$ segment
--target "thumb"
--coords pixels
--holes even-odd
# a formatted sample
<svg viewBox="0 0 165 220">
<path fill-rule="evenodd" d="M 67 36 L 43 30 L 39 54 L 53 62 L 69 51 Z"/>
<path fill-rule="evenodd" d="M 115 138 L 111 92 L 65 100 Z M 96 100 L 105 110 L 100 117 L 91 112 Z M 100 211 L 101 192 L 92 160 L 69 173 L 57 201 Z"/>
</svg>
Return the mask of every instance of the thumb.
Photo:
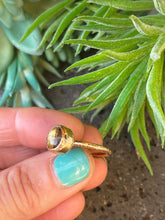
<svg viewBox="0 0 165 220">
<path fill-rule="evenodd" d="M 20 220 L 25 219 L 32 219 L 45 213 L 52 209 L 56 206 L 77 193 L 83 189 L 93 176 L 95 165 L 93 157 L 79 148 L 71 149 L 68 153 L 58 156 L 50 152 L 45 152 L 24 161 L 16 165 L 5 170 L 0 172 L 0 219 Z"/>
</svg>

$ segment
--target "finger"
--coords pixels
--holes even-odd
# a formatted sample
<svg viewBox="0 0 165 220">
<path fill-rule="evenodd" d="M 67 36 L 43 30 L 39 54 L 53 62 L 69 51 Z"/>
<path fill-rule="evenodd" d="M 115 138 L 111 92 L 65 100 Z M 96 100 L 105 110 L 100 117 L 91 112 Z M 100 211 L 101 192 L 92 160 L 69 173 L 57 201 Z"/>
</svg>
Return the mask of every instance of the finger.
<svg viewBox="0 0 165 220">
<path fill-rule="evenodd" d="M 106 160 L 103 158 L 95 158 L 95 171 L 92 179 L 91 180 L 83 190 L 84 191 L 86 191 L 96 187 L 102 183 L 104 181 L 108 171 Z M 92 142 L 94 142 L 101 145 L 103 141 L 100 133 L 97 129 L 89 125 L 84 125 L 85 129 L 84 130 L 84 135 L 82 139 L 85 141 Z"/>
<path fill-rule="evenodd" d="M 106 160 L 103 158 L 95 158 L 95 171 L 92 178 L 88 183 L 83 190 L 84 191 L 90 190 L 100 185 L 105 179 L 107 175 L 108 169 Z"/>
<path fill-rule="evenodd" d="M 54 219 L 59 220 L 63 219 L 62 220 L 74 219 L 78 216 L 79 216 L 83 209 L 85 205 L 85 201 L 84 197 L 82 193 L 77 193 L 77 194 L 68 199 L 50 211 L 49 211 L 43 215 L 38 218 L 34 219 L 37 220 L 52 220 Z M 101 184 L 104 180 L 107 174 L 107 165 L 104 159 L 102 158 L 95 158 L 95 171 L 92 178 L 87 185 L 83 190 L 84 191 L 86 191 L 96 187 Z M 66 210 L 65 212 L 62 210 Z M 101 170 L 102 172 L 99 171 Z"/>
<path fill-rule="evenodd" d="M 5 170 L 0 173 L 0 219 L 20 220 L 25 219 L 32 219 L 45 213 L 80 191 L 85 187 L 92 177 L 95 169 L 95 164 L 92 156 L 84 153 L 80 148 L 76 148 L 69 151 L 66 155 L 59 156 L 54 159 L 55 155 L 49 152 L 45 152 L 34 157 L 26 160 L 12 167 Z"/>
<path fill-rule="evenodd" d="M 14 147 L 1 147 L 0 152 L 0 169 L 4 169 L 9 167 L 15 164 L 33 156 L 39 153 L 40 153 L 41 150 L 39 149 L 34 149 L 23 146 L 18 146 Z M 82 125 L 84 126 L 83 131 L 83 135 L 82 140 L 92 142 L 99 143 L 97 144 L 102 144 L 102 139 L 99 131 L 95 128 L 89 125 Z M 40 141 L 40 137 L 38 137 L 38 142 Z M 29 135 L 29 139 L 32 140 L 30 136 Z M 49 130 L 46 128 L 45 126 L 45 130 Z M 46 144 L 46 139 L 45 141 L 45 146 Z M 31 123 L 33 123 L 32 121 Z M 49 124 L 48 122 L 47 124 Z M 27 133 L 26 135 L 28 135 Z M 36 141 L 37 143 L 37 140 Z"/>
<path fill-rule="evenodd" d="M 38 149 L 28 148 L 24 146 L 17 146 L 15 147 L 1 147 L 0 150 L 0 170 L 2 170 L 14 165 L 26 159 L 34 156 L 42 152 L 44 150 Z"/>
<path fill-rule="evenodd" d="M 106 163 L 105 159 L 101 158 L 95 158 L 95 171 L 92 179 L 83 190 L 84 191 L 86 191 L 94 188 L 101 184 L 105 179 L 108 171 L 107 167 L 107 163 Z M 31 149 L 25 149 L 25 152 L 20 152 L 16 150 L 16 151 L 12 153 L 15 153 L 17 156 L 17 153 L 20 157 L 14 158 L 18 161 L 16 162 L 20 161 L 20 158 L 23 160 L 31 157 L 38 154 L 39 152 L 39 150 Z M 4 158 L 3 162 L 1 159 L 0 162 L 0 170 L 2 170 L 11 166 L 15 164 L 16 161 L 13 162 L 12 154 L 11 155 L 11 159 L 9 156 L 6 161 Z M 13 149 L 15 150 L 14 147 Z M 1 154 L 0 156 L 1 158 Z M 22 154 L 22 158 L 21 156 Z M 23 154 L 24 153 L 26 154 Z"/>
<path fill-rule="evenodd" d="M 96 143 L 102 145 L 103 143 L 103 142 L 101 134 L 98 129 L 90 125 L 84 124 L 84 130 L 82 140 L 93 143 Z"/>
<path fill-rule="evenodd" d="M 32 107 L 28 108 L 0 108 L 0 116 L 1 120 L 0 127 L 0 147 L 11 146 L 16 146 L 21 145 L 30 147 L 35 148 L 46 148 L 46 138 L 48 133 L 50 129 L 57 125 L 63 125 L 69 127 L 74 133 L 76 139 L 81 139 L 83 135 L 84 131 L 84 127 L 81 121 L 75 117 L 69 114 L 63 112 L 47 109 Z"/>
<path fill-rule="evenodd" d="M 63 202 L 51 210 L 36 218 L 33 220 L 66 220 L 70 219 L 70 220 L 74 219 L 79 216 L 84 208 L 85 204 L 85 199 L 82 193 L 80 192 L 79 192 Z"/>
<path fill-rule="evenodd" d="M 14 150 L 11 154 L 8 154 L 9 158 L 8 156 L 7 160 L 0 160 L 0 170 L 2 170 L 15 164 L 15 162 L 26 159 L 38 154 L 39 152 L 39 150 L 25 148 L 22 152 L 21 149 L 25 147 L 19 147 L 17 150 L 17 147 L 15 151 L 15 148 L 10 148 L 10 150 Z M 92 180 L 91 180 L 83 190 L 84 191 L 86 191 L 96 187 L 102 183 L 104 181 L 108 171 L 107 166 L 106 160 L 102 158 L 95 158 L 95 169 Z M 13 156 L 12 156 L 15 152 L 16 156 L 17 154 L 16 161 L 13 161 Z M 3 156 L 3 152 L 1 156 L 0 154 L 0 159 Z M 8 148 L 3 148 L 6 149 L 8 150 Z"/>
</svg>

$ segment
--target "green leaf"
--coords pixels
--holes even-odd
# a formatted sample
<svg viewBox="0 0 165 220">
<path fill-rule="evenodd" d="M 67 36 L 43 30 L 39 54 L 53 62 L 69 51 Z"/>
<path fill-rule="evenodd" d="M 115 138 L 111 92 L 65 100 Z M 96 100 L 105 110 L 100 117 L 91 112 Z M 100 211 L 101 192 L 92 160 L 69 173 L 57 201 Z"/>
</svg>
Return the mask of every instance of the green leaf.
<svg viewBox="0 0 165 220">
<path fill-rule="evenodd" d="M 49 63 L 43 59 L 40 58 L 38 64 L 48 71 L 52 73 L 56 76 L 60 78 L 62 78 L 62 77 L 58 71 L 57 71 L 55 67 L 54 67 Z"/>
<path fill-rule="evenodd" d="M 4 11 L 5 8 L 3 3 L 1 1 L 0 4 L 0 16 L 3 15 Z"/>
<path fill-rule="evenodd" d="M 126 121 L 126 117 L 125 117 L 120 125 L 120 126 L 117 132 L 116 137 L 118 140 L 119 138 L 121 133 L 125 125 Z"/>
<path fill-rule="evenodd" d="M 97 24 L 107 25 L 107 26 L 119 28 L 128 28 L 133 27 L 133 25 L 130 19 L 126 18 L 105 18 L 94 16 L 80 16 L 75 19 L 77 21 L 89 22 L 93 22 Z"/>
<path fill-rule="evenodd" d="M 78 99 L 82 97 L 88 97 L 88 96 L 99 83 L 99 81 L 94 83 L 93 83 L 89 86 L 84 89 L 79 96 Z M 74 104 L 76 101 L 75 99 Z"/>
<path fill-rule="evenodd" d="M 90 119 L 91 124 L 92 123 L 95 117 L 110 103 L 107 103 L 97 108 L 91 116 Z"/>
<path fill-rule="evenodd" d="M 68 67 L 65 71 L 67 71 L 74 68 L 81 66 L 83 66 L 84 64 L 85 68 L 91 66 L 91 65 L 96 63 L 99 62 L 107 61 L 111 60 L 109 57 L 103 54 L 98 53 L 98 54 L 85 58 L 75 63 Z"/>
<path fill-rule="evenodd" d="M 62 111 L 70 113 L 80 113 L 84 112 L 89 105 L 87 104 L 84 105 L 71 107 L 71 108 L 62 109 L 61 111 Z M 105 106 L 109 104 L 110 101 L 108 100 L 105 101 L 101 103 L 103 104 L 97 106 L 94 108 L 92 109 L 96 109 L 102 107 L 100 106 Z"/>
<path fill-rule="evenodd" d="M 107 116 L 107 118 L 104 122 L 99 129 L 100 132 L 103 138 L 104 138 L 109 131 L 111 129 L 107 130 L 107 128 L 109 125 L 109 120 L 110 114 L 108 118 Z"/>
<path fill-rule="evenodd" d="M 21 52 L 20 51 L 18 58 L 18 65 L 19 71 L 22 69 L 29 67 L 33 72 L 34 67 L 32 66 L 34 65 L 32 59 L 33 58 L 29 55 L 25 53 Z"/>
<path fill-rule="evenodd" d="M 148 98 L 146 101 L 146 105 L 147 111 L 154 126 L 156 131 L 157 139 L 158 139 L 160 135 L 159 136 L 159 132 L 157 124 L 154 116 L 153 111 L 148 101 Z"/>
<path fill-rule="evenodd" d="M 75 0 L 66 0 L 62 2 L 60 2 L 51 8 L 42 13 L 39 17 L 37 17 L 33 23 L 31 25 L 26 31 L 23 36 L 20 40 L 20 42 L 24 41 L 30 33 L 31 34 L 46 18 L 48 23 L 48 21 L 49 21 L 64 9 L 64 7 L 68 5 L 74 1 Z"/>
<path fill-rule="evenodd" d="M 41 41 L 39 47 L 38 45 L 38 49 L 43 47 L 46 42 L 54 32 L 57 28 L 59 24 L 64 18 L 66 15 L 66 13 L 65 13 L 58 18 L 49 26 L 45 32 L 43 37 Z"/>
<path fill-rule="evenodd" d="M 69 39 L 74 31 L 73 28 L 73 27 L 77 25 L 77 22 L 75 21 L 73 21 L 67 29 L 61 41 L 60 40 L 60 44 L 59 42 L 57 46 L 56 45 L 53 51 L 55 52 L 59 50 L 61 48 L 62 48 L 65 43 L 65 41 Z"/>
<path fill-rule="evenodd" d="M 125 123 L 126 116 L 127 114 L 128 106 L 126 105 L 119 116 L 118 115 L 118 120 L 114 121 L 112 129 L 112 135 L 111 135 L 112 137 L 112 139 L 119 130 L 122 125 L 123 127 L 123 121 Z"/>
<path fill-rule="evenodd" d="M 148 15 L 140 17 L 139 18 L 141 21 L 151 26 L 155 26 L 157 27 L 164 28 L 164 16 L 159 14 L 155 15 L 155 13 L 152 17 L 152 15 Z"/>
<path fill-rule="evenodd" d="M 107 7 L 107 10 L 103 17 L 105 18 L 109 18 L 115 16 L 115 15 L 117 11 L 117 9 L 112 7 L 106 6 Z M 102 32 L 97 33 L 95 37 L 94 36 L 94 40 L 100 39 L 103 35 L 104 36 L 105 33 L 101 31 Z M 105 7 L 105 6 L 101 6 L 104 7 Z"/>
<path fill-rule="evenodd" d="M 75 54 L 74 48 L 72 51 L 72 48 L 68 46 L 65 45 L 63 49 L 64 50 L 67 57 L 67 61 L 70 65 L 71 64 L 77 61 L 77 60 L 81 60 L 80 59 L 79 55 L 75 56 L 74 54 Z"/>
<path fill-rule="evenodd" d="M 23 4 L 22 0 L 20 1 L 13 1 L 9 0 L 5 1 L 7 0 L 2 0 L 4 5 L 5 5 L 6 8 L 8 12 L 9 12 L 14 16 L 19 16 L 19 14 L 21 14 Z"/>
<path fill-rule="evenodd" d="M 20 92 L 22 104 L 23 107 L 28 107 L 32 106 L 31 94 L 30 90 L 27 85 L 21 90 L 20 91 Z"/>
<path fill-rule="evenodd" d="M 90 24 L 86 25 L 77 26 L 73 27 L 74 30 L 83 31 L 91 32 L 92 31 L 97 32 L 101 31 L 102 32 L 112 32 L 110 33 L 115 32 L 117 32 L 116 28 L 105 25 L 99 24 L 88 25 Z"/>
<path fill-rule="evenodd" d="M 22 102 L 20 92 L 21 91 L 17 92 L 16 92 L 14 96 L 13 102 L 13 106 L 14 108 L 18 108 L 22 107 Z"/>
<path fill-rule="evenodd" d="M 5 102 L 5 106 L 4 104 L 5 107 L 10 107 L 12 104 L 13 98 L 10 96 L 8 96 Z"/>
<path fill-rule="evenodd" d="M 73 105 L 75 106 L 75 105 L 83 103 L 90 103 L 94 101 L 99 95 L 99 91 L 96 92 L 96 93 L 90 95 L 89 93 L 86 97 L 86 94 L 85 94 L 77 99 L 75 101 Z M 100 91 L 101 92 L 102 92 L 102 88 Z"/>
<path fill-rule="evenodd" d="M 120 94 L 114 106 L 110 115 L 106 121 L 106 126 L 104 125 L 100 129 L 103 136 L 104 138 L 108 132 L 115 122 L 115 120 L 117 120 L 119 115 L 120 115 L 127 104 L 132 94 L 135 90 L 139 81 L 144 73 L 146 69 L 146 67 L 147 59 L 145 58 L 137 67 L 133 72 L 130 77 L 126 85 Z"/>
<path fill-rule="evenodd" d="M 150 164 L 144 150 L 140 140 L 138 128 L 138 125 L 137 120 L 136 122 L 132 128 L 131 128 L 130 132 L 132 141 L 133 141 L 135 147 L 143 160 L 149 170 L 151 175 L 153 175 L 153 172 Z"/>
<path fill-rule="evenodd" d="M 119 71 L 123 69 L 127 64 L 126 62 L 118 62 L 114 64 L 105 68 L 98 70 L 95 71 L 87 74 L 75 77 L 62 81 L 55 83 L 49 86 L 49 88 L 56 87 L 54 86 L 67 85 L 80 84 L 85 83 L 94 82 L 105 77 L 110 74 L 114 73 L 115 71 Z"/>
<path fill-rule="evenodd" d="M 103 90 L 107 88 L 112 82 L 116 77 L 117 79 L 117 77 L 120 73 L 120 69 L 119 71 L 115 71 L 115 72 L 105 77 L 101 80 L 100 80 L 96 86 L 92 89 L 90 95 L 95 93 L 97 91 L 101 91 L 101 89 Z"/>
<path fill-rule="evenodd" d="M 143 35 L 147 35 L 151 36 L 158 35 L 162 33 L 165 33 L 165 29 L 164 28 L 160 28 L 155 26 L 153 26 L 146 24 L 140 20 L 140 19 L 133 15 L 131 15 L 130 18 L 132 21 L 135 27 L 139 33 Z"/>
<path fill-rule="evenodd" d="M 94 92 L 91 90 L 89 90 L 89 88 L 93 88 L 89 86 L 88 88 L 83 91 L 79 97 L 75 100 L 73 106 L 74 104 L 74 106 L 78 104 L 90 102 L 94 102 L 100 94 L 106 87 L 106 86 L 102 88 L 101 89 Z M 102 106 L 104 102 L 107 103 L 107 102 L 109 103 L 113 101 L 113 100 L 117 98 L 120 93 L 119 89 L 118 91 L 117 89 L 112 95 L 108 97 L 104 100 L 102 100 L 102 102 L 98 105 L 93 108 L 97 108 L 98 106 Z M 99 83 L 95 83 L 96 87 L 98 84 Z M 93 83 L 92 85 L 94 85 Z M 88 105 L 89 107 L 89 104 Z"/>
<path fill-rule="evenodd" d="M 139 130 L 140 128 L 141 134 L 142 134 L 145 141 L 149 150 L 151 150 L 149 137 L 147 131 L 145 123 L 145 103 L 144 103 L 139 112 L 139 116 L 137 120 L 138 120 Z"/>
<path fill-rule="evenodd" d="M 44 0 L 40 1 L 36 0 L 27 0 L 23 1 L 23 6 L 24 10 L 28 12 L 28 13 L 32 15 L 32 17 L 36 18 L 37 17 L 43 13 L 47 11 L 47 10 L 51 10 L 52 7 L 56 6 L 59 2 L 63 2 L 64 0 L 60 1 L 62 0 L 48 0 L 50 1 Z M 47 13 L 47 17 L 46 15 L 44 20 L 44 22 L 46 18 L 49 17 Z M 16 0 L 12 0 L 14 1 Z M 51 16 L 51 13 L 50 14 Z"/>
<path fill-rule="evenodd" d="M 161 96 L 162 107 L 164 112 L 165 112 L 165 70 L 163 69 L 162 83 L 162 87 Z"/>
<path fill-rule="evenodd" d="M 48 48 L 50 49 L 46 49 L 45 52 L 46 60 L 49 60 L 47 61 L 52 62 L 54 59 L 55 57 L 57 61 L 58 60 L 57 55 L 57 54 L 53 52 L 52 48 Z"/>
<path fill-rule="evenodd" d="M 49 86 L 49 82 L 47 80 L 43 75 L 39 69 L 40 68 L 35 68 L 35 71 L 34 72 L 36 76 L 39 80 L 41 82 L 47 87 Z"/>
<path fill-rule="evenodd" d="M 20 43 L 20 38 L 27 29 L 32 23 L 33 22 L 32 18 L 28 15 L 26 13 L 26 16 L 24 20 L 13 20 L 12 25 L 10 28 L 3 26 L 2 27 L 5 33 L 10 41 L 15 47 L 24 52 L 33 55 L 40 55 L 44 52 L 43 51 L 42 49 L 38 50 L 38 47 L 41 40 L 41 35 L 39 31 L 39 29 L 35 29 L 27 38 L 24 42 Z"/>
<path fill-rule="evenodd" d="M 29 84 L 31 85 L 33 89 L 37 91 L 37 92 L 41 94 L 41 89 L 39 84 L 35 76 L 33 71 L 31 69 L 27 68 L 23 70 L 24 75 Z"/>
<path fill-rule="evenodd" d="M 155 61 L 159 59 L 160 59 L 162 53 L 165 49 L 165 34 L 161 34 L 158 38 L 154 46 L 151 51 L 150 56 L 153 61 Z"/>
<path fill-rule="evenodd" d="M 69 113 L 81 113 L 85 111 L 88 106 L 89 105 L 84 105 L 82 106 L 78 106 L 69 108 L 61 109 L 60 111 L 66 112 Z"/>
<path fill-rule="evenodd" d="M 52 46 L 58 39 L 62 33 L 72 20 L 87 6 L 87 0 L 85 0 L 79 4 L 70 11 L 68 13 L 59 25 L 53 37 L 53 38 L 48 46 L 48 48 Z"/>
<path fill-rule="evenodd" d="M 104 5 L 113 7 L 118 9 L 132 11 L 138 11 L 149 10 L 154 9 L 154 5 L 153 2 L 149 1 L 136 1 L 120 0 L 109 0 L 111 1 L 103 0 L 88 0 L 88 2 Z"/>
<path fill-rule="evenodd" d="M 1 50 L 0 51 L 0 74 L 6 70 L 11 62 L 13 58 L 14 54 L 14 49 L 12 45 L 9 41 L 1 28 L 0 29 L 0 37 L 1 35 L 0 46 Z"/>
<path fill-rule="evenodd" d="M 165 15 L 165 1 L 163 0 L 153 0 L 154 4 L 155 7 L 157 11 L 161 14 Z"/>
<path fill-rule="evenodd" d="M 106 50 L 100 53 L 103 55 L 109 56 L 110 58 L 121 61 L 127 61 L 131 62 L 131 61 L 139 59 L 143 57 L 144 56 L 146 56 L 151 49 L 153 45 L 154 44 L 151 44 L 144 46 L 140 48 L 133 50 L 129 52 L 117 52 L 114 50 Z"/>
<path fill-rule="evenodd" d="M 134 70 L 136 68 L 137 64 L 138 63 L 131 63 L 122 71 L 121 72 L 106 88 L 94 101 L 94 102 L 90 104 L 90 105 L 85 112 L 85 114 L 89 111 L 94 107 L 99 104 L 108 97 L 113 94 L 114 91 L 124 83 Z"/>
<path fill-rule="evenodd" d="M 13 92 L 19 91 L 20 90 L 24 88 L 26 84 L 26 81 L 24 76 L 23 71 L 17 71 L 14 84 L 13 88 Z"/>
<path fill-rule="evenodd" d="M 58 51 L 58 56 L 60 61 L 61 60 L 63 62 L 67 62 L 67 56 L 64 50 L 60 48 Z M 55 49 L 56 51 L 56 46 Z M 58 46 L 57 45 L 57 47 L 58 47 Z"/>
<path fill-rule="evenodd" d="M 6 76 L 6 72 L 4 72 L 0 74 L 0 88 L 2 88 L 5 82 Z"/>
<path fill-rule="evenodd" d="M 80 97 L 75 100 L 73 106 L 76 106 L 74 105 L 85 103 L 89 103 L 88 106 L 89 106 L 91 102 L 92 102 L 98 97 L 100 93 L 98 93 L 103 91 L 103 89 L 102 89 L 98 91 L 93 94 L 94 93 L 90 94 L 91 93 L 87 94 L 84 94 L 84 95 Z M 108 99 L 106 99 L 106 101 L 108 100 L 108 102 L 110 102 L 109 100 L 113 100 L 114 98 L 115 97 L 111 97 Z M 98 107 L 99 106 L 101 106 L 104 101 L 104 99 L 101 104 L 97 105 L 97 107 L 94 107 L 94 109 Z"/>
<path fill-rule="evenodd" d="M 126 120 L 127 124 L 128 124 L 133 110 L 134 98 L 134 92 L 130 97 L 129 102 L 128 100 L 128 105 L 129 107 L 127 111 Z"/>
<path fill-rule="evenodd" d="M 102 17 L 105 13 L 107 10 L 107 6 L 103 6 L 97 10 L 94 14 L 94 16 L 101 16 Z M 83 31 L 83 32 L 80 37 L 80 39 L 86 39 L 90 33 L 90 31 Z M 76 54 L 74 55 L 78 55 L 81 51 L 82 47 L 82 45 L 79 45 L 76 49 Z M 93 25 L 93 23 L 89 22 L 88 25 Z"/>
<path fill-rule="evenodd" d="M 12 87 L 13 89 L 14 82 L 16 71 L 16 64 L 17 60 L 15 59 L 11 64 L 8 69 L 7 73 L 7 77 L 5 85 L 5 88 L 2 96 L 0 102 L 0 106 L 2 106 L 7 99 L 11 92 L 12 92 Z"/>
<path fill-rule="evenodd" d="M 34 103 L 38 106 L 42 108 L 47 108 L 54 109 L 54 108 L 46 98 L 45 98 L 43 94 L 37 92 L 36 90 L 32 89 L 31 90 L 31 96 Z"/>
<path fill-rule="evenodd" d="M 157 126 L 158 131 L 159 135 L 160 139 L 161 137 L 161 142 L 162 148 L 164 148 L 164 144 L 165 138 L 164 133 L 164 129 L 162 125 L 159 121 L 158 117 L 155 115 L 154 115 Z"/>
<path fill-rule="evenodd" d="M 162 109 L 160 101 L 160 91 L 159 87 L 160 83 L 159 81 L 163 71 L 162 71 L 164 63 L 164 58 L 162 54 L 161 58 L 154 63 L 150 73 L 149 76 L 147 83 L 146 90 L 148 100 L 151 107 L 153 111 L 154 115 L 157 119 L 160 124 L 162 125 L 164 132 L 163 132 L 165 137 L 165 116 Z M 161 130 L 160 131 L 161 133 Z"/>
<path fill-rule="evenodd" d="M 3 12 L 0 16 L 0 21 L 5 27 L 10 28 L 12 24 L 12 16 L 4 7 Z"/>
<path fill-rule="evenodd" d="M 111 49 L 120 48 L 120 47 L 132 44 L 134 45 L 142 43 L 148 39 L 144 37 L 133 37 L 131 38 L 122 39 L 106 40 L 89 40 L 75 39 L 71 39 L 64 42 L 67 44 L 79 44 L 87 46 L 91 48 L 104 49 Z"/>
<path fill-rule="evenodd" d="M 146 85 L 147 81 L 142 78 L 142 80 L 140 81 L 138 86 L 137 87 L 134 97 L 134 103 L 132 112 L 128 128 L 128 130 L 129 132 L 131 128 L 134 124 L 144 103 L 146 96 Z"/>
</svg>

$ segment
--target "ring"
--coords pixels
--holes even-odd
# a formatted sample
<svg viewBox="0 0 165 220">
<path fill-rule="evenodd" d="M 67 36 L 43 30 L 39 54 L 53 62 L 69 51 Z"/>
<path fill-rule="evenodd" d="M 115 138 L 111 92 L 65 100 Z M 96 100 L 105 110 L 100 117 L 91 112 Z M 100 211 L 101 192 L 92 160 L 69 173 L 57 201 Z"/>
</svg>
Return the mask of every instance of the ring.
<svg viewBox="0 0 165 220">
<path fill-rule="evenodd" d="M 72 148 L 79 147 L 85 149 L 87 149 L 93 156 L 98 157 L 105 157 L 110 155 L 111 153 L 111 151 L 107 148 L 101 145 L 98 145 L 98 144 L 81 141 L 74 141 L 74 137 L 73 132 L 68 128 L 63 126 L 63 125 L 59 125 L 50 130 L 49 134 L 48 132 L 47 141 L 47 147 L 49 151 L 59 154 L 63 154 L 67 152 Z"/>
</svg>

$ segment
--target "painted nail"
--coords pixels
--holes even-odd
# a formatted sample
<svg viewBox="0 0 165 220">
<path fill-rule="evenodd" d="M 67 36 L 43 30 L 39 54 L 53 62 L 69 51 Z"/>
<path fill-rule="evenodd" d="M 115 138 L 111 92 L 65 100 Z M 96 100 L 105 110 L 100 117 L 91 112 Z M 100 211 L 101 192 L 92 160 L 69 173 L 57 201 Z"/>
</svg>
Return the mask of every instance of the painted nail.
<svg viewBox="0 0 165 220">
<path fill-rule="evenodd" d="M 86 155 L 81 148 L 75 148 L 73 149 L 72 149 L 68 152 L 55 158 L 54 163 L 54 167 L 55 173 L 59 179 L 62 185 L 67 186 L 67 187 L 70 186 L 75 185 L 75 184 L 80 182 L 87 177 L 90 171 L 90 168 L 89 161 Z"/>
</svg>

